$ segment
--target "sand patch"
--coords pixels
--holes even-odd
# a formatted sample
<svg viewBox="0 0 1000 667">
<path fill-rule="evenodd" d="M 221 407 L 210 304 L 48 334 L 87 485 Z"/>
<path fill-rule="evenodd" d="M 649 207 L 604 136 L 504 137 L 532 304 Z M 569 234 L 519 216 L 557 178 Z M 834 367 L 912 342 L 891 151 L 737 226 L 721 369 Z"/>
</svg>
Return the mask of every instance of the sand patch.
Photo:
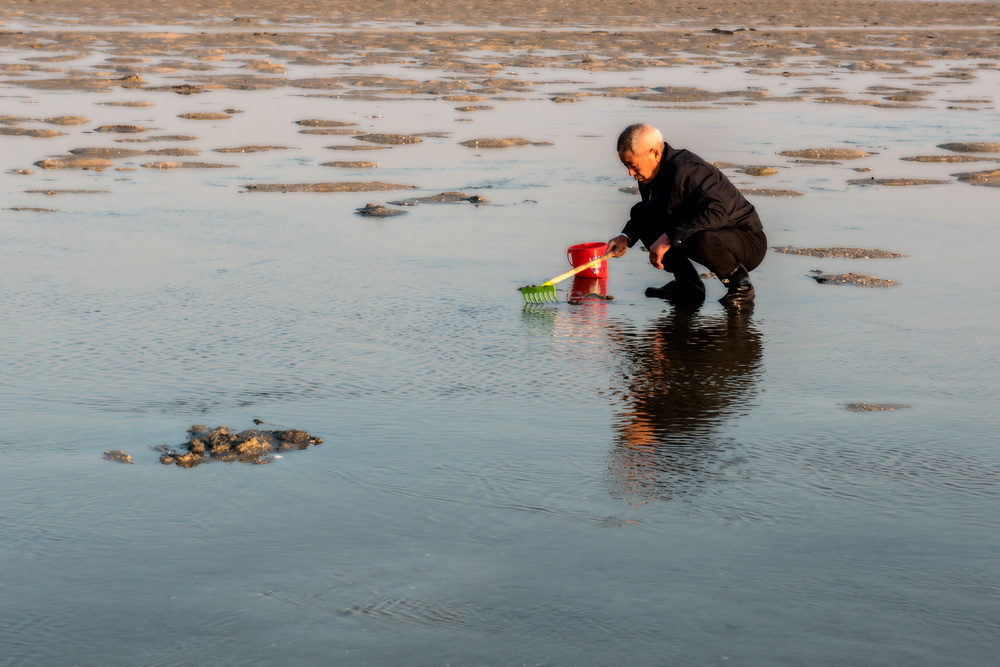
<svg viewBox="0 0 1000 667">
<path fill-rule="evenodd" d="M 386 183 L 382 182 L 322 182 L 320 183 L 276 184 L 269 183 L 253 184 L 246 184 L 241 186 L 250 192 L 319 192 L 323 193 L 338 192 L 360 192 L 416 189 L 417 186 Z"/>
<path fill-rule="evenodd" d="M 456 107 L 457 111 L 465 113 L 469 113 L 481 111 L 487 111 L 496 109 L 494 106 L 486 105 L 468 105 L 466 106 Z"/>
<path fill-rule="evenodd" d="M 15 127 L 0 127 L 0 135 L 15 136 L 23 136 L 39 138 L 51 138 L 61 136 L 65 136 L 65 133 L 56 130 L 46 129 L 35 129 Z"/>
<path fill-rule="evenodd" d="M 345 136 L 362 134 L 361 130 L 346 128 L 337 128 L 330 127 L 326 128 L 307 128 L 299 130 L 299 134 L 325 136 L 332 136 L 336 135 Z"/>
<path fill-rule="evenodd" d="M 392 217 L 406 214 L 408 211 L 397 209 L 393 209 L 381 204 L 370 202 L 363 207 L 356 210 L 356 214 L 361 216 L 382 218 L 387 217 Z"/>
<path fill-rule="evenodd" d="M 112 450 L 103 452 L 103 458 L 110 461 L 114 462 L 130 464 L 134 464 L 134 462 L 131 455 L 122 450 Z"/>
<path fill-rule="evenodd" d="M 224 113 L 202 112 L 192 112 L 177 115 L 179 118 L 193 120 L 206 120 L 213 121 L 230 119 L 231 115 Z"/>
<path fill-rule="evenodd" d="M 324 147 L 325 149 L 330 150 L 359 151 L 366 151 L 387 150 L 391 148 L 390 146 L 376 145 L 366 145 L 359 144 L 355 145 L 333 145 Z"/>
<path fill-rule="evenodd" d="M 897 187 L 948 184 L 950 181 L 945 180 L 931 179 L 897 178 L 878 178 L 872 177 L 865 179 L 851 179 L 847 181 L 849 185 L 870 186 L 880 186 Z"/>
<path fill-rule="evenodd" d="M 459 142 L 461 145 L 473 148 L 500 149 L 519 146 L 532 145 L 542 146 L 549 145 L 553 145 L 549 142 L 535 142 L 519 137 L 509 137 L 505 138 L 480 138 Z"/>
<path fill-rule="evenodd" d="M 984 161 L 990 161 L 994 158 L 966 155 L 931 155 L 929 156 L 916 156 L 899 158 L 900 160 L 927 163 L 958 163 Z"/>
<path fill-rule="evenodd" d="M 120 107 L 143 108 L 153 106 L 154 102 L 142 101 L 110 101 L 108 102 L 97 102 L 98 105 L 114 107 Z"/>
<path fill-rule="evenodd" d="M 839 274 L 820 274 L 810 276 L 820 284 L 837 285 L 848 285 L 869 288 L 875 288 L 895 286 L 901 283 L 889 279 L 885 279 L 870 275 L 853 273 Z"/>
<path fill-rule="evenodd" d="M 748 175 L 755 176 L 771 176 L 779 173 L 778 169 L 766 166 L 750 166 L 739 170 L 739 171 Z"/>
<path fill-rule="evenodd" d="M 907 255 L 883 250 L 845 247 L 803 248 L 797 248 L 788 246 L 772 247 L 773 251 L 785 254 L 798 255 L 822 258 L 873 259 L 889 259 L 906 257 Z"/>
<path fill-rule="evenodd" d="M 970 172 L 955 174 L 954 175 L 958 180 L 973 185 L 991 187 L 1000 187 L 1000 169 L 978 172 Z"/>
<path fill-rule="evenodd" d="M 146 154 L 146 151 L 140 150 L 115 147 L 87 147 L 83 148 L 75 148 L 70 150 L 69 153 L 85 158 L 94 158 L 115 159 L 135 157 Z"/>
<path fill-rule="evenodd" d="M 795 197 L 804 196 L 804 193 L 793 190 L 783 189 L 772 189 L 750 188 L 740 188 L 740 192 L 745 196 L 753 197 L 754 196 L 779 197 Z"/>
<path fill-rule="evenodd" d="M 196 156 L 200 154 L 200 151 L 193 149 L 177 147 L 170 147 L 172 148 L 156 149 L 145 151 L 145 154 L 151 156 L 173 156 L 177 157 L 182 156 Z"/>
<path fill-rule="evenodd" d="M 91 122 L 90 119 L 82 116 L 75 116 L 69 115 L 67 116 L 60 116 L 42 119 L 38 119 L 38 122 L 55 125 L 67 126 L 80 125 L 86 124 Z"/>
<path fill-rule="evenodd" d="M 48 196 L 52 196 L 68 194 L 107 194 L 111 191 L 106 190 L 86 189 L 30 189 L 25 191 L 25 193 L 32 194 L 42 194 Z"/>
<path fill-rule="evenodd" d="M 444 204 L 466 202 L 476 204 L 484 204 L 489 202 L 486 199 L 478 195 L 469 195 L 459 192 L 447 192 L 436 195 L 425 197 L 394 201 L 388 202 L 393 205 L 412 206 L 422 204 Z"/>
<path fill-rule="evenodd" d="M 177 169 L 208 169 L 231 168 L 238 168 L 238 165 L 221 164 L 217 163 L 174 161 L 160 161 L 158 162 L 144 163 L 140 165 L 145 168 L 162 170 Z"/>
<path fill-rule="evenodd" d="M 328 162 L 320 163 L 320 166 L 339 168 L 359 168 L 363 169 L 379 167 L 379 163 L 375 162 L 355 161 L 334 161 L 332 162 Z"/>
<path fill-rule="evenodd" d="M 101 171 L 114 165 L 112 161 L 103 158 L 74 156 L 74 157 L 44 159 L 33 164 L 43 169 L 76 169 Z"/>
<path fill-rule="evenodd" d="M 162 452 L 159 460 L 162 464 L 190 468 L 211 461 L 235 462 L 237 461 L 258 464 L 268 463 L 273 461 L 270 455 L 276 452 L 303 450 L 322 443 L 322 439 L 299 430 L 266 431 L 253 429 L 235 433 L 227 427 L 219 427 L 211 429 L 196 424 L 189 429 L 189 439 L 177 449 L 165 446 L 157 446 L 152 449 Z"/>
<path fill-rule="evenodd" d="M 791 150 L 782 151 L 777 154 L 784 156 L 814 160 L 846 160 L 861 159 L 869 156 L 871 154 L 857 149 L 843 148 L 817 148 L 815 149 Z"/>
<path fill-rule="evenodd" d="M 339 128 L 356 126 L 359 124 L 353 122 L 319 119 L 305 119 L 301 120 L 295 121 L 296 124 L 306 127 L 317 128 Z"/>
<path fill-rule="evenodd" d="M 386 134 L 373 133 L 369 134 L 360 134 L 353 137 L 358 140 L 377 144 L 390 145 L 403 145 L 414 144 L 422 142 L 421 138 L 413 135 L 395 134 Z"/>
<path fill-rule="evenodd" d="M 873 412 L 892 411 L 906 409 L 912 409 L 912 405 L 902 404 L 884 404 L 862 403 L 849 403 L 842 406 L 845 410 L 853 412 Z"/>
<path fill-rule="evenodd" d="M 155 142 L 178 141 L 194 141 L 199 139 L 199 137 L 188 135 L 160 135 L 156 136 L 152 136 L 136 138 L 126 138 L 116 139 L 115 142 L 126 143 L 148 143 Z"/>
<path fill-rule="evenodd" d="M 134 125 L 103 125 L 94 129 L 95 132 L 114 133 L 121 133 L 125 134 L 132 133 L 140 133 L 148 131 L 150 128 Z"/>
<path fill-rule="evenodd" d="M 1000 143 L 982 142 L 958 142 L 956 143 L 947 143 L 938 145 L 937 147 L 946 150 L 958 152 L 984 152 L 993 153 L 1000 152 Z"/>
<path fill-rule="evenodd" d="M 283 146 L 253 145 L 244 146 L 214 149 L 214 152 L 227 153 L 252 153 L 269 151 L 274 150 L 289 150 L 291 147 Z"/>
</svg>

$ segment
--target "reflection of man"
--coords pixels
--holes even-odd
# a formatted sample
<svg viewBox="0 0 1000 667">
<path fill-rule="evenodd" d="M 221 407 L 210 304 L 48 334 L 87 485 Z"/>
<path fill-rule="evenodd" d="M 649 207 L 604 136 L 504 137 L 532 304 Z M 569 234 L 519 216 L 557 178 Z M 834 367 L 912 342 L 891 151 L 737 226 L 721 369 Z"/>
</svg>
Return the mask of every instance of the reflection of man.
<svg viewBox="0 0 1000 667">
<path fill-rule="evenodd" d="M 625 129 L 619 137 L 617 147 L 619 158 L 638 183 L 642 201 L 631 208 L 630 217 L 621 234 L 608 242 L 608 251 L 618 258 L 639 240 L 649 249 L 650 264 L 673 274 L 673 280 L 662 287 L 647 289 L 645 295 L 680 300 L 704 300 L 705 288 L 691 260 L 705 266 L 719 277 L 728 290 L 720 302 L 734 306 L 752 302 L 755 292 L 748 273 L 760 264 L 766 251 L 766 239 L 760 219 L 755 209 L 721 171 L 688 150 L 676 149 L 665 143 L 659 130 L 646 124 L 636 124 Z"/>
<path fill-rule="evenodd" d="M 610 465 L 615 485 L 628 494 L 668 498 L 702 492 L 709 483 L 720 478 L 736 456 L 731 443 L 718 435 L 727 421 L 746 413 L 749 400 L 756 396 L 763 346 L 760 334 L 744 310 L 732 309 L 715 317 L 697 316 L 697 305 L 685 308 L 682 304 L 656 321 L 645 333 L 623 331 L 612 334 L 620 349 L 626 406 L 616 422 L 617 438 Z"/>
</svg>

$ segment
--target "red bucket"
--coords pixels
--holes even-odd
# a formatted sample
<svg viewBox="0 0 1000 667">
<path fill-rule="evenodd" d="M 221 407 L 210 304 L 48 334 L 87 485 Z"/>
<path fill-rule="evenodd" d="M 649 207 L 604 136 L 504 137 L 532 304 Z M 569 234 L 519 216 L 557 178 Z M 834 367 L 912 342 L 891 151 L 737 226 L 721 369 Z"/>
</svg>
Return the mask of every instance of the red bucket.
<svg viewBox="0 0 1000 667">
<path fill-rule="evenodd" d="M 601 256 L 606 252 L 607 244 L 603 242 L 590 242 L 570 246 L 567 251 L 567 258 L 571 266 L 577 267 L 593 260 Z M 606 278 L 608 275 L 608 262 L 605 260 L 594 266 L 578 273 L 577 276 L 591 278 Z"/>
</svg>

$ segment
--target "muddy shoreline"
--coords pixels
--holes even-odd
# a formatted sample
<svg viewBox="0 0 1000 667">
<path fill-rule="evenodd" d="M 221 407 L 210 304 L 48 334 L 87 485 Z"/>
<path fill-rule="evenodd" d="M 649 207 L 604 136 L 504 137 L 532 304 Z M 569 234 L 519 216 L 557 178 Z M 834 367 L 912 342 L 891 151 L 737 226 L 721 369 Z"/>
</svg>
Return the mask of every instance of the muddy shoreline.
<svg viewBox="0 0 1000 667">
<path fill-rule="evenodd" d="M 244 27 L 270 25 L 345 25 L 398 22 L 414 23 L 441 22 L 457 25 L 487 26 L 492 25 L 549 27 L 583 27 L 604 26 L 642 28 L 682 27 L 709 23 L 725 27 L 762 24 L 770 27 L 907 25 L 914 26 L 985 26 L 998 24 L 995 6 L 987 2 L 898 2 L 889 0 L 857 1 L 780 2 L 775 0 L 723 2 L 682 0 L 665 5 L 654 0 L 636 0 L 627 4 L 606 3 L 597 1 L 538 3 L 527 0 L 509 0 L 502 3 L 482 3 L 471 0 L 434 0 L 418 3 L 401 3 L 396 0 L 377 0 L 360 4 L 336 0 L 273 2 L 257 2 L 250 8 L 234 0 L 214 2 L 210 5 L 184 0 L 149 8 L 124 0 L 103 0 L 82 5 L 68 0 L 49 0 L 42 2 L 11 0 L 0 11 L 0 21 L 70 21 L 79 25 L 90 22 L 116 26 L 140 23 L 195 25 L 229 23 Z"/>
</svg>

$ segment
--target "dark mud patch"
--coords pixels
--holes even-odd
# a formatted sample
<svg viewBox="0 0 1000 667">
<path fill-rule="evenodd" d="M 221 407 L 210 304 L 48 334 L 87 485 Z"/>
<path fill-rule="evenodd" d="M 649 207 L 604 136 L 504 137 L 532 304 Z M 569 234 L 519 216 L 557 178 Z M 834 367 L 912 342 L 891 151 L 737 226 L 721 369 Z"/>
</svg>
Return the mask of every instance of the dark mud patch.
<svg viewBox="0 0 1000 667">
<path fill-rule="evenodd" d="M 778 154 L 786 157 L 790 157 L 813 160 L 849 160 L 866 158 L 872 154 L 857 149 L 843 148 L 817 148 L 815 149 L 791 150 L 778 152 Z"/>
<path fill-rule="evenodd" d="M 743 188 L 740 188 L 740 192 L 746 196 L 788 197 L 796 197 L 803 196 L 804 193 L 792 190 L 782 189 Z"/>
<path fill-rule="evenodd" d="M 249 192 L 317 192 L 321 193 L 342 192 L 358 192 L 404 190 L 416 189 L 417 186 L 376 182 L 323 182 L 319 183 L 277 184 L 270 183 L 248 184 L 241 186 Z"/>
<path fill-rule="evenodd" d="M 892 411 L 906 409 L 912 409 L 912 405 L 902 404 L 885 404 L 863 403 L 848 403 L 841 406 L 846 410 L 853 412 L 875 412 Z"/>
<path fill-rule="evenodd" d="M 390 145 L 404 145 L 421 143 L 422 139 L 418 136 L 401 134 L 387 134 L 372 133 L 368 134 L 359 134 L 353 137 L 358 140 L 377 144 Z"/>
<path fill-rule="evenodd" d="M 541 146 L 552 145 L 551 142 L 533 142 L 527 139 L 519 137 L 509 137 L 505 138 L 480 138 L 459 142 L 461 145 L 473 148 L 500 149 L 512 147 L 531 145 Z"/>
<path fill-rule="evenodd" d="M 802 248 L 782 246 L 772 248 L 773 251 L 785 254 L 798 255 L 822 258 L 872 259 L 890 259 L 906 257 L 907 255 L 883 250 L 846 247 Z"/>
<path fill-rule="evenodd" d="M 6 210 L 18 212 L 29 212 L 50 213 L 59 212 L 59 210 L 55 209 L 35 207 L 10 207 L 5 209 Z"/>
<path fill-rule="evenodd" d="M 320 166 L 350 169 L 362 169 L 375 168 L 379 167 L 379 163 L 375 162 L 357 161 L 334 161 L 321 163 Z"/>
<path fill-rule="evenodd" d="M 954 175 L 959 181 L 977 186 L 992 187 L 1000 187 L 1000 169 L 977 172 L 970 172 L 955 174 Z"/>
<path fill-rule="evenodd" d="M 393 209 L 381 204 L 370 202 L 363 207 L 356 210 L 356 214 L 361 216 L 383 218 L 408 214 L 408 211 L 397 209 Z"/>
<path fill-rule="evenodd" d="M 937 147 L 946 150 L 965 153 L 972 152 L 1000 153 L 1000 143 L 986 142 L 958 142 L 954 143 L 947 143 L 938 145 Z"/>
<path fill-rule="evenodd" d="M 912 186 L 935 185 L 947 184 L 951 182 L 946 180 L 932 179 L 898 178 L 879 178 L 872 177 L 865 179 L 851 179 L 847 181 L 849 185 L 870 186 L 903 187 Z"/>
<path fill-rule="evenodd" d="M 496 107 L 489 105 L 468 105 L 464 106 L 456 107 L 456 110 L 463 113 L 469 113 L 483 111 L 487 111 L 494 110 Z"/>
<path fill-rule="evenodd" d="M 467 202 L 478 205 L 489 203 L 486 199 L 478 195 L 469 195 L 459 192 L 447 192 L 432 196 L 403 200 L 391 201 L 390 204 L 400 206 L 413 206 L 421 204 L 446 204 Z"/>
<path fill-rule="evenodd" d="M 55 158 L 46 159 L 35 162 L 34 165 L 43 169 L 76 169 L 102 171 L 107 168 L 112 167 L 114 163 L 107 159 L 92 157 L 85 157 L 73 156 L 75 157 Z"/>
<path fill-rule="evenodd" d="M 869 288 L 880 288 L 894 286 L 901 283 L 888 279 L 880 278 L 870 275 L 853 273 L 839 274 L 824 274 L 820 273 L 815 275 L 809 276 L 821 284 L 832 285 L 848 285 Z"/>
<path fill-rule="evenodd" d="M 216 163 L 200 162 L 172 161 L 160 161 L 156 162 L 144 163 L 139 166 L 150 169 L 168 170 L 173 169 L 210 169 L 233 168 L 238 168 L 238 165 L 233 165 Z"/>
<path fill-rule="evenodd" d="M 285 146 L 259 145 L 249 145 L 247 146 L 232 147 L 224 148 L 214 149 L 215 152 L 224 153 L 250 153 L 263 152 L 275 150 L 289 150 L 292 148 Z"/>
<path fill-rule="evenodd" d="M 241 462 L 260 464 L 272 462 L 274 452 L 301 450 L 323 443 L 322 439 L 299 430 L 287 430 L 269 431 L 253 429 L 235 433 L 227 427 L 210 428 L 196 424 L 189 429 L 189 439 L 177 448 L 164 446 L 153 448 L 161 453 L 160 460 L 162 464 L 190 468 L 210 461 Z"/>
</svg>

